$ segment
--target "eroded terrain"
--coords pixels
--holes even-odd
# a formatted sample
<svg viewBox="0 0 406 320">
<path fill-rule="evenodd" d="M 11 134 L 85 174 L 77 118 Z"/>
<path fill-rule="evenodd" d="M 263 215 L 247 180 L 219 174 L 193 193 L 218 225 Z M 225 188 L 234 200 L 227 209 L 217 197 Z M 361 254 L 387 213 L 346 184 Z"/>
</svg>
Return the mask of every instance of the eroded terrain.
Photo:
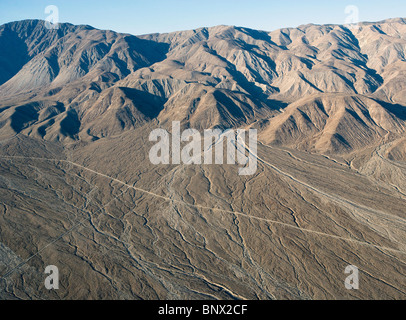
<svg viewBox="0 0 406 320">
<path fill-rule="evenodd" d="M 343 159 L 333 160 L 324 156 L 259 144 L 258 171 L 254 176 L 239 177 L 235 165 L 208 165 L 152 166 L 147 157 L 151 142 L 139 143 L 147 137 L 139 132 L 103 142 L 102 152 L 93 144 L 86 146 L 68 145 L 62 153 L 58 146 L 20 136 L 7 142 L 1 152 L 1 278 L 1 298 L 68 299 L 287 299 L 382 299 L 405 298 L 405 265 L 406 253 L 405 194 L 391 183 L 382 181 L 353 168 Z M 61 287 L 59 291 L 49 291 L 44 288 L 44 270 L 47 265 L 57 265 L 60 271 Z M 346 290 L 344 269 L 349 265 L 356 265 L 361 271 L 360 290 Z M 389 170 L 395 164 L 382 160 L 381 166 Z M 6 154 L 8 150 L 18 150 L 17 144 L 25 151 Z M 32 148 L 24 148 L 24 144 L 30 144 Z M 35 155 L 41 151 L 42 157 Z"/>
</svg>

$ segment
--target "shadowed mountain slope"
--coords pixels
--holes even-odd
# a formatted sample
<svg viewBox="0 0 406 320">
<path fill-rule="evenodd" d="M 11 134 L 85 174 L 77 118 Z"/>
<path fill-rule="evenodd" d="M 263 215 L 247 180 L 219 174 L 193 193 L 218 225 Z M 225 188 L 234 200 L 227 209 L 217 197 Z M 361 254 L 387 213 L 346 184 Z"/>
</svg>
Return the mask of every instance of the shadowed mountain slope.
<svg viewBox="0 0 406 320">
<path fill-rule="evenodd" d="M 0 27 L 0 42 L 5 49 L 0 54 L 0 85 L 2 134 L 24 133 L 53 140 L 78 139 L 97 139 L 119 134 L 155 119 L 163 123 L 175 120 L 182 121 L 184 125 L 200 129 L 215 127 L 229 128 L 255 124 L 265 142 L 321 152 L 348 153 L 361 147 L 375 145 L 384 138 L 397 139 L 403 135 L 405 126 L 406 84 L 403 74 L 406 70 L 406 22 L 402 19 L 392 19 L 376 23 L 362 23 L 356 26 L 322 25 L 308 25 L 268 32 L 239 27 L 223 26 L 171 33 L 134 36 L 95 29 L 89 26 L 75 26 L 63 23 L 58 30 L 48 30 L 42 21 L 31 20 L 6 24 Z M 59 105 L 59 110 L 49 118 L 40 116 L 42 106 Z M 18 125 L 13 124 L 12 118 L 21 118 Z M 63 125 L 73 126 L 71 130 L 64 130 Z"/>
</svg>

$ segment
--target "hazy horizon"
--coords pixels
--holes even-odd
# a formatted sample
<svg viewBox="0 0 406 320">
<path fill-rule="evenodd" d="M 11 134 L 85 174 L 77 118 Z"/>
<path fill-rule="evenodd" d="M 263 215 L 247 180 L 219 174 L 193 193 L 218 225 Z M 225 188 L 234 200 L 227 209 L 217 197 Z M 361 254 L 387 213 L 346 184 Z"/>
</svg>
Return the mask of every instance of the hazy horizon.
<svg viewBox="0 0 406 320">
<path fill-rule="evenodd" d="M 357 16 L 360 22 L 373 22 L 406 16 L 406 3 L 402 1 L 392 0 L 386 2 L 384 7 L 381 2 L 360 0 L 343 3 L 328 3 L 318 0 L 304 2 L 295 0 L 282 2 L 258 0 L 248 3 L 241 1 L 232 1 L 226 0 L 219 3 L 213 0 L 202 3 L 194 3 L 184 0 L 165 1 L 157 0 L 153 2 L 137 1 L 130 3 L 124 0 L 110 1 L 105 0 L 96 2 L 92 0 L 80 3 L 76 1 L 65 2 L 58 0 L 51 2 L 44 0 L 31 1 L 25 0 L 3 0 L 0 4 L 0 25 L 15 21 L 30 19 L 37 19 L 44 20 L 49 16 L 45 12 L 45 8 L 50 5 L 58 6 L 60 22 L 78 25 L 90 25 L 98 29 L 111 30 L 122 33 L 128 33 L 138 35 L 156 33 L 166 33 L 175 31 L 188 30 L 221 25 L 238 26 L 260 30 L 271 31 L 283 28 L 292 28 L 311 23 L 316 25 L 331 24 L 345 24 L 350 14 L 345 10 L 349 6 L 355 6 L 358 11 Z"/>
<path fill-rule="evenodd" d="M 275 29 L 267 30 L 269 29 L 257 29 L 242 25 L 232 25 L 224 24 L 214 25 L 200 26 L 190 29 L 173 30 L 166 32 L 159 32 L 139 33 L 121 32 L 114 29 L 107 28 L 100 28 L 90 24 L 75 24 L 71 22 L 67 21 L 60 21 L 61 24 L 69 24 L 78 26 L 82 25 L 86 25 L 98 30 L 107 30 L 112 31 L 118 33 L 129 34 L 139 36 L 153 34 L 162 34 L 175 32 L 179 32 L 191 30 L 196 30 L 206 28 L 214 28 L 220 26 L 243 28 L 261 31 L 269 32 L 276 31 L 282 29 L 288 29 L 286 28 L 294 29 L 304 25 L 314 25 L 318 26 L 327 25 L 344 25 L 344 23 L 338 24 L 340 23 L 328 23 L 322 24 L 309 22 L 309 23 L 298 25 L 296 26 L 282 27 Z M 398 16 L 400 17 L 390 17 L 383 19 L 375 21 L 367 20 L 363 20 L 358 23 L 375 23 L 383 21 L 391 20 L 396 19 L 406 19 L 406 17 Z M 32 18 L 34 19 L 26 19 L 10 21 L 0 24 L 0 26 L 3 25 L 20 21 L 36 20 L 41 21 L 47 21 L 44 19 L 38 19 Z"/>
</svg>

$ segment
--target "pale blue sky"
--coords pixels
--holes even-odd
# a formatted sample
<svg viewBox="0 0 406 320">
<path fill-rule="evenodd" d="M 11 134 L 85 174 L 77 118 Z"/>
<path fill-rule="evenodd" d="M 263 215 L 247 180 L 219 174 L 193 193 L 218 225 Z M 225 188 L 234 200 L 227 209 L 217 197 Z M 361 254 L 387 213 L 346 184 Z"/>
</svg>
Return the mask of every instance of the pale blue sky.
<svg viewBox="0 0 406 320">
<path fill-rule="evenodd" d="M 361 21 L 375 21 L 397 17 L 406 17 L 406 0 L 340 0 L 336 1 L 322 0 L 224 0 L 120 0 L 0 0 L 0 24 L 23 19 L 46 19 L 45 7 L 49 5 L 55 5 L 59 8 L 60 21 L 76 24 L 88 24 L 97 28 L 137 34 L 183 30 L 219 25 L 219 24 L 242 26 L 270 31 L 284 27 L 294 27 L 308 23 L 324 24 L 329 23 L 344 24 L 346 20 L 345 8 L 349 5 L 356 5 L 359 9 L 359 16 Z"/>
</svg>

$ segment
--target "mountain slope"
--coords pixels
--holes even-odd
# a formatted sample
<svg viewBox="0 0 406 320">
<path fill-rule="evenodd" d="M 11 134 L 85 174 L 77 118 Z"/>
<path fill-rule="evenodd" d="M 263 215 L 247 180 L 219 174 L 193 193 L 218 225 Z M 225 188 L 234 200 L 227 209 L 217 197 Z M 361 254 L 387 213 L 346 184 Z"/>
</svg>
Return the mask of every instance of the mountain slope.
<svg viewBox="0 0 406 320">
<path fill-rule="evenodd" d="M 9 95 L 33 90 L 50 85 L 54 87 L 62 86 L 78 79 L 84 80 L 104 78 L 109 79 L 104 74 L 112 74 L 113 79 L 121 79 L 137 69 L 150 65 L 164 57 L 166 52 L 165 46 L 143 40 L 131 35 L 123 35 L 110 31 L 101 31 L 88 26 L 75 26 L 67 24 L 61 24 L 59 29 L 53 30 L 46 29 L 44 22 L 36 20 L 6 24 L 0 27 L 0 39 L 2 47 L 13 48 L 13 42 L 19 43 L 24 58 L 18 59 L 23 61 L 13 65 L 13 52 L 4 52 L 2 67 L 9 65 L 13 66 L 12 70 L 4 74 L 1 84 L 0 92 Z"/>
<path fill-rule="evenodd" d="M 285 110 L 283 114 L 270 120 L 261 134 L 264 141 L 268 143 L 275 143 L 286 146 L 298 146 L 302 149 L 324 153 L 328 152 L 341 153 L 365 148 L 369 144 L 378 144 L 388 140 L 404 136 L 406 132 L 406 124 L 403 117 L 397 115 L 406 113 L 406 108 L 398 105 L 394 108 L 371 98 L 359 95 L 355 96 L 339 94 L 326 94 L 302 99 L 289 105 Z"/>
<path fill-rule="evenodd" d="M 98 30 L 91 27 L 62 24 L 59 30 L 47 30 L 41 21 L 23 21 L 0 26 L 0 41 L 5 48 L 0 57 L 1 83 L 0 90 L 3 125 L 0 130 L 3 135 L 21 133 L 59 141 L 75 139 L 93 140 L 119 134 L 155 119 L 163 123 L 179 119 L 186 126 L 202 129 L 216 126 L 226 128 L 254 125 L 262 131 L 260 137 L 266 142 L 322 152 L 347 153 L 360 148 L 378 144 L 383 139 L 396 139 L 404 133 L 405 124 L 404 109 L 406 98 L 405 72 L 406 24 L 404 19 L 394 19 L 375 23 L 362 23 L 356 28 L 334 25 L 308 25 L 268 32 L 238 27 L 224 26 L 163 34 L 152 34 L 138 37 Z M 59 105 L 61 112 L 44 120 L 28 107 L 26 118 L 19 126 L 12 126 L 7 119 L 20 116 L 23 108 L 32 103 L 39 105 Z M 72 125 L 72 130 L 63 129 L 61 123 Z M 12 47 L 19 49 L 15 56 Z"/>
</svg>

